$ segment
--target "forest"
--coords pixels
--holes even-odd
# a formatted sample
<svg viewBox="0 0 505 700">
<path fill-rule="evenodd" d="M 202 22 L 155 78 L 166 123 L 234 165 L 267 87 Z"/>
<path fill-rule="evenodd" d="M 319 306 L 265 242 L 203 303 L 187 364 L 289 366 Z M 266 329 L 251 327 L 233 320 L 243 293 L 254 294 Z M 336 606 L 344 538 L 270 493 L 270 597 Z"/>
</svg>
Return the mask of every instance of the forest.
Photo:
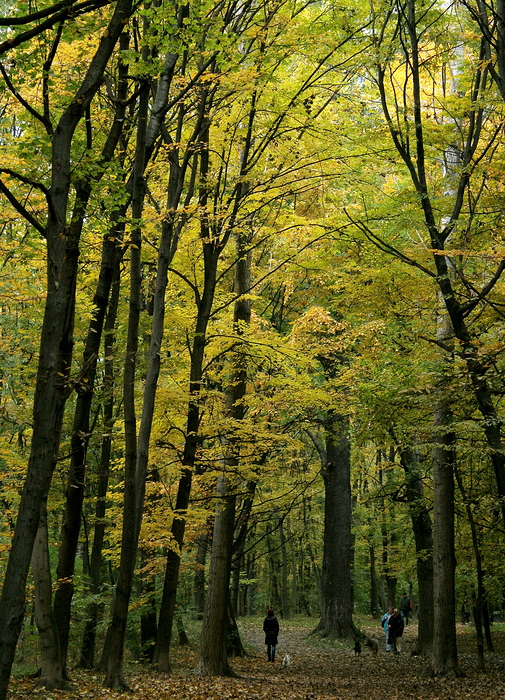
<svg viewBox="0 0 505 700">
<path fill-rule="evenodd" d="M 66 690 L 78 669 L 91 671 L 105 689 L 126 690 L 132 662 L 157 679 L 181 670 L 178 648 L 200 625 L 190 672 L 194 678 L 235 678 L 234 659 L 246 664 L 248 631 L 273 606 L 283 626 L 301 619 L 319 643 L 344 644 L 377 633 L 383 613 L 409 594 L 417 633 L 408 642 L 433 679 L 462 679 L 461 649 L 472 648 L 480 674 L 489 669 L 505 615 L 505 448 L 503 444 L 505 348 L 505 6 L 502 0 L 198 0 L 0 0 L 0 700 L 5 700 L 14 669 L 26 664 L 40 688 Z M 464 600 L 471 608 L 471 626 L 460 627 Z"/>
</svg>

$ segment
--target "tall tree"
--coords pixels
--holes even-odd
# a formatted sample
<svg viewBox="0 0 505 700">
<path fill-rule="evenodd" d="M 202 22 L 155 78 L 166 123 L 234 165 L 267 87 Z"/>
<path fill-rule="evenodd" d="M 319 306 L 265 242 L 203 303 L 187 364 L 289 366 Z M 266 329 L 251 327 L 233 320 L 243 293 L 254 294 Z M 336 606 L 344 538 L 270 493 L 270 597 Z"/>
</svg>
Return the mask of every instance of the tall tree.
<svg viewBox="0 0 505 700">
<path fill-rule="evenodd" d="M 229 434 L 225 436 L 224 446 L 226 451 L 223 460 L 223 470 L 218 479 L 216 494 L 218 499 L 215 512 L 208 587 L 196 673 L 203 675 L 234 676 L 228 662 L 228 650 L 227 633 L 228 617 L 226 613 L 230 605 L 229 591 L 233 549 L 237 478 L 232 476 L 239 466 L 240 456 L 240 444 L 235 435 L 245 414 L 245 398 L 247 386 L 247 356 L 239 341 L 246 331 L 251 319 L 251 302 L 247 295 L 251 287 L 250 269 L 252 232 L 247 230 L 238 234 L 237 261 L 235 265 L 234 294 L 238 297 L 234 305 L 233 328 L 238 340 L 231 361 L 232 367 L 226 392 L 225 406 L 226 416 L 231 422 Z M 244 155 L 246 164 L 250 142 L 248 138 Z"/>
<path fill-rule="evenodd" d="M 131 0 L 117 0 L 113 6 L 113 14 L 88 65 L 84 79 L 54 128 L 45 115 L 31 109 L 32 115 L 39 119 L 51 135 L 51 173 L 49 187 L 36 182 L 37 188 L 45 193 L 48 202 L 46 223 L 42 226 L 25 208 L 21 201 L 1 182 L 0 189 L 12 205 L 47 239 L 47 292 L 41 336 L 37 382 L 34 400 L 32 441 L 27 475 L 19 508 L 0 604 L 0 698 L 5 698 L 16 644 L 21 627 L 24 608 L 24 590 L 42 502 L 48 492 L 58 451 L 65 403 L 68 396 L 72 352 L 75 303 L 75 288 L 78 269 L 79 241 L 83 223 L 83 216 L 75 222 L 68 222 L 68 203 L 72 188 L 71 179 L 71 149 L 77 127 L 102 82 L 103 76 L 120 35 L 132 12 Z M 20 182 L 27 182 L 21 174 Z"/>
</svg>

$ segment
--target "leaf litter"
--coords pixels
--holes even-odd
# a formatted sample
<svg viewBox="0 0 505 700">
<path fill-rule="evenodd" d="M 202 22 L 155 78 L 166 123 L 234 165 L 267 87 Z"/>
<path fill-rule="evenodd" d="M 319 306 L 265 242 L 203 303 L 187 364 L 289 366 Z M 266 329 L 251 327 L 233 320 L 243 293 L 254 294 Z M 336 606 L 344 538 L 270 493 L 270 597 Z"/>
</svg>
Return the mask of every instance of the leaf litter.
<svg viewBox="0 0 505 700">
<path fill-rule="evenodd" d="M 378 623 L 361 629 L 366 635 L 375 637 L 379 642 L 379 653 L 375 657 L 366 647 L 359 657 L 354 654 L 354 639 L 343 642 L 320 639 L 311 633 L 316 620 L 308 621 L 302 627 L 299 622 L 282 621 L 276 663 L 267 663 L 260 618 L 239 620 L 242 641 L 249 655 L 243 658 L 231 659 L 231 666 L 239 678 L 214 678 L 194 676 L 192 670 L 196 665 L 198 645 L 174 647 L 171 658 L 173 674 L 156 674 L 146 666 L 128 664 L 125 675 L 130 690 L 127 694 L 101 688 L 102 678 L 95 673 L 76 670 L 72 673 L 73 691 L 37 691 L 36 697 L 43 697 L 47 700 L 108 700 L 125 696 L 132 700 L 390 700 L 496 700 L 505 697 L 505 631 L 496 631 L 493 635 L 496 651 L 486 654 L 487 674 L 480 673 L 477 668 L 475 633 L 474 627 L 458 625 L 458 644 L 459 662 L 465 677 L 454 679 L 429 677 L 426 659 L 410 654 L 417 631 L 416 625 L 408 625 L 401 642 L 401 653 L 397 655 L 385 652 L 384 636 L 378 628 Z M 33 679 L 15 678 L 10 685 L 9 700 L 26 700 L 33 697 Z M 292 663 L 285 669 L 281 663 L 285 653 L 289 654 Z"/>
</svg>

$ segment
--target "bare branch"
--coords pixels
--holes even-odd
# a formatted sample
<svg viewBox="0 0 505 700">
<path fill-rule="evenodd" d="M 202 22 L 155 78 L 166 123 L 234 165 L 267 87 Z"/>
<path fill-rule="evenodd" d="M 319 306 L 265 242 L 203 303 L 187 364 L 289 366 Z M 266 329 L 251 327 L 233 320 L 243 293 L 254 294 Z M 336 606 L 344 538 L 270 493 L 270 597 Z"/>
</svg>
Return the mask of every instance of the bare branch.
<svg viewBox="0 0 505 700">
<path fill-rule="evenodd" d="M 409 257 L 374 233 L 363 222 L 354 220 L 350 215 L 346 209 L 343 209 L 347 217 L 351 222 L 353 224 L 365 234 L 366 238 L 382 251 L 394 256 L 403 262 L 422 271 L 425 274 L 433 278 L 438 276 L 433 272 L 416 261 Z"/>
<path fill-rule="evenodd" d="M 28 30 L 6 40 L 0 43 L 0 55 L 4 54 L 11 49 L 29 40 L 48 29 L 52 28 L 55 24 L 86 13 L 110 4 L 111 0 L 88 0 L 74 7 L 69 7 L 68 3 L 62 3 L 63 8 L 45 21 Z"/>
<path fill-rule="evenodd" d="M 0 26 L 16 26 L 30 23 L 48 16 L 52 15 L 62 9 L 70 10 L 70 7 L 78 0 L 63 0 L 63 1 L 43 10 L 19 17 L 0 17 Z"/>
<path fill-rule="evenodd" d="M 2 192 L 14 208 L 24 218 L 44 237 L 46 236 L 45 228 L 21 203 L 13 194 L 4 183 L 1 179 L 0 181 L 0 192 Z"/>
<path fill-rule="evenodd" d="M 34 117 L 43 124 L 48 134 L 52 134 L 52 126 L 50 122 L 24 99 L 16 89 L 10 79 L 4 65 L 0 62 L 0 70 L 8 88 L 23 107 Z"/>
</svg>

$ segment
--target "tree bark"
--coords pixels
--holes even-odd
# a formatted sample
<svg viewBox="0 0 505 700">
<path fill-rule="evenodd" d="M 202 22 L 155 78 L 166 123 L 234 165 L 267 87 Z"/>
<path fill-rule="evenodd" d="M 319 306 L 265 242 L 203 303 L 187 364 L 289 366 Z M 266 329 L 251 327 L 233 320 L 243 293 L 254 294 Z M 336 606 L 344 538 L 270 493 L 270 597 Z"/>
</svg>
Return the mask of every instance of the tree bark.
<svg viewBox="0 0 505 700">
<path fill-rule="evenodd" d="M 218 500 L 215 515 L 208 588 L 197 663 L 194 674 L 205 676 L 225 676 L 232 677 L 236 675 L 232 670 L 228 661 L 228 601 L 235 513 L 235 496 L 226 478 L 220 475 L 216 492 Z"/>
<path fill-rule="evenodd" d="M 442 397 L 435 411 L 435 432 L 437 444 L 434 449 L 433 462 L 434 518 L 433 570 L 434 574 L 434 615 L 433 646 L 430 664 L 432 672 L 435 676 L 459 677 L 461 673 L 458 660 L 455 625 L 455 569 L 456 565 L 454 543 L 454 443 L 455 437 L 449 426 L 451 415 L 446 399 Z"/>
<path fill-rule="evenodd" d="M 418 584 L 418 645 L 420 653 L 428 657 L 431 653 L 433 640 L 433 623 L 434 615 L 433 602 L 434 598 L 433 579 L 433 540 L 432 525 L 429 510 L 424 500 L 424 486 L 420 476 L 419 462 L 414 452 L 409 448 L 402 448 L 400 455 L 400 461 L 406 475 L 406 491 L 416 548 L 416 564 Z"/>
<path fill-rule="evenodd" d="M 147 84 L 144 84 L 139 99 L 136 146 L 134 167 L 131 218 L 136 222 L 131 233 L 129 310 L 127 340 L 123 386 L 125 449 L 122 537 L 119 573 L 115 589 L 110 623 L 107 632 L 102 661 L 106 671 L 104 686 L 109 688 L 122 689 L 127 688 L 123 674 L 123 654 L 129 603 L 135 566 L 140 524 L 136 476 L 137 454 L 137 439 L 135 401 L 135 389 L 136 367 L 141 299 L 141 256 L 142 235 L 139 222 L 142 216 L 145 192 L 145 183 L 144 179 L 149 92 Z M 142 57 L 146 59 L 146 48 Z"/>
<path fill-rule="evenodd" d="M 282 518 L 279 518 L 278 523 L 278 529 L 280 542 L 281 562 L 281 615 L 283 619 L 290 619 L 290 605 L 288 593 L 288 560 L 286 542 Z"/>
<path fill-rule="evenodd" d="M 229 599 L 229 587 L 232 561 L 236 503 L 235 482 L 229 475 L 229 470 L 236 471 L 239 464 L 239 442 L 233 434 L 245 415 L 244 401 L 247 383 L 247 359 L 240 346 L 234 352 L 229 384 L 226 391 L 226 413 L 230 426 L 224 445 L 223 471 L 218 478 L 217 491 L 218 500 L 215 513 L 208 589 L 198 658 L 195 674 L 207 676 L 235 676 L 228 662 L 229 646 L 237 649 L 238 630 L 235 625 L 229 628 L 226 612 L 235 623 Z M 233 326 L 236 336 L 240 338 L 250 323 L 251 303 L 245 295 L 250 291 L 250 233 L 239 233 L 237 244 L 237 261 L 235 265 L 234 293 L 239 296 L 234 306 Z M 233 638 L 233 645 L 226 640 L 231 631 Z"/>
<path fill-rule="evenodd" d="M 36 687 L 43 687 L 49 690 L 59 689 L 68 690 L 70 687 L 66 681 L 63 673 L 58 632 L 51 605 L 52 592 L 51 573 L 49 557 L 46 501 L 44 499 L 41 509 L 39 525 L 33 551 L 32 564 L 35 591 L 34 602 L 35 619 L 39 635 L 40 644 L 41 674 Z"/>
<path fill-rule="evenodd" d="M 104 430 L 102 441 L 96 498 L 94 534 L 89 567 L 90 593 L 94 598 L 99 595 L 101 583 L 102 553 L 105 529 L 106 500 L 108 487 L 112 447 L 112 431 L 114 424 L 114 362 L 113 358 L 115 341 L 114 334 L 119 298 L 119 268 L 115 274 L 105 327 L 104 358 L 104 385 L 105 395 L 103 424 Z M 83 668 L 92 669 L 95 665 L 96 629 L 102 611 L 103 605 L 93 600 L 86 608 L 86 620 L 79 665 Z"/>
<path fill-rule="evenodd" d="M 321 619 L 315 631 L 325 637 L 352 638 L 354 634 L 352 618 L 351 587 L 351 507 L 349 426 L 347 418 L 330 411 L 327 417 L 327 427 L 325 459 L 322 469 L 325 491 L 323 550 L 322 595 Z"/>
<path fill-rule="evenodd" d="M 203 531 L 198 538 L 197 543 L 196 568 L 194 577 L 193 598 L 197 619 L 203 619 L 204 608 L 205 604 L 205 568 L 207 551 L 209 547 L 209 534 L 206 526 L 204 533 Z"/>
</svg>

